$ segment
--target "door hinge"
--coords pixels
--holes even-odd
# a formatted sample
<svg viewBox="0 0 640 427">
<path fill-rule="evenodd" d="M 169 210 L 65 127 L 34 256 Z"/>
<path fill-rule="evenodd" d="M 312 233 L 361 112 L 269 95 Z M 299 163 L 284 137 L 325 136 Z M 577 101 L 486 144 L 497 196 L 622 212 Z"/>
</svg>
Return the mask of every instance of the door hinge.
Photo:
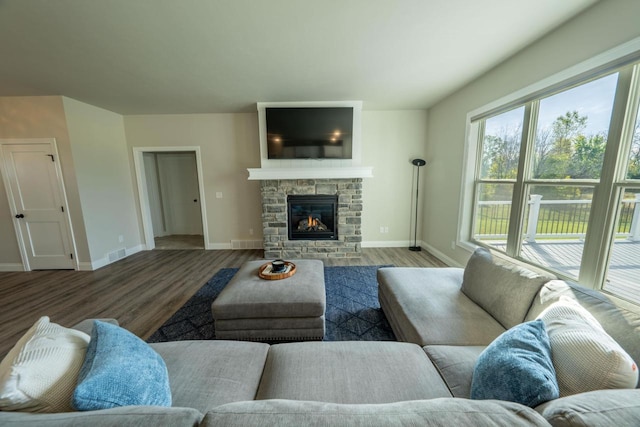
<svg viewBox="0 0 640 427">
<path fill-rule="evenodd" d="M 52 162 L 56 161 L 54 160 L 54 156 L 55 155 L 51 154 L 46 155 L 49 156 L 51 158 Z"/>
<path fill-rule="evenodd" d="M 64 212 L 64 208 L 65 207 L 61 206 L 61 212 Z"/>
<path fill-rule="evenodd" d="M 73 253 L 70 253 L 70 258 L 73 259 Z"/>
</svg>

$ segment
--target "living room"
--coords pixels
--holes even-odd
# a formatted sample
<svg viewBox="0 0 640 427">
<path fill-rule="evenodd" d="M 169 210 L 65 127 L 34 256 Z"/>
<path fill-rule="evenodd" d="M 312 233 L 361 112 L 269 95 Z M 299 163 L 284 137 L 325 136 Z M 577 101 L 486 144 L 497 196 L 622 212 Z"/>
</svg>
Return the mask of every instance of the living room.
<svg viewBox="0 0 640 427">
<path fill-rule="evenodd" d="M 129 255 L 145 248 L 131 151 L 133 147 L 163 147 L 200 146 L 209 231 L 204 243 L 208 249 L 229 249 L 232 241 L 262 241 L 258 182 L 248 181 L 246 169 L 259 166 L 260 156 L 255 106 L 242 105 L 243 112 L 184 114 L 137 114 L 124 111 L 118 113 L 74 99 L 66 92 L 56 96 L 1 97 L 0 102 L 4 118 L 0 138 L 55 138 L 58 146 L 75 240 L 78 269 L 91 270 L 107 264 L 109 254 L 124 248 Z M 460 245 L 458 217 L 459 206 L 465 141 L 464 116 L 473 108 L 501 97 L 633 38 L 635 27 L 618 16 L 632 16 L 633 2 L 607 2 L 593 7 L 521 51 L 487 74 L 427 109 L 368 109 L 365 101 L 362 122 L 362 164 L 373 168 L 374 177 L 363 181 L 363 247 L 399 247 L 408 245 L 411 235 L 413 158 L 425 158 L 428 164 L 422 170 L 418 237 L 422 245 L 451 265 L 463 265 L 469 251 Z M 4 271 L 21 270 L 23 263 L 15 237 L 14 224 L 5 193 L 0 199 L 2 241 L 0 265 Z M 590 43 L 571 43 L 585 35 L 589 35 Z M 601 23 L 594 29 L 591 24 L 594 20 Z M 10 94 L 19 95 L 17 88 Z"/>
<path fill-rule="evenodd" d="M 0 38 L 12 41 L 0 48 L 7 64 L 0 72 L 0 146 L 36 140 L 53 146 L 51 157 L 63 183 L 62 211 L 69 222 L 70 269 L 32 271 L 18 230 L 20 221 L 5 181 L 0 186 L 0 291 L 13 306 L 3 314 L 1 357 L 41 314 L 69 326 L 87 317 L 113 317 L 145 340 L 219 270 L 264 258 L 261 181 L 249 179 L 248 169 L 259 168 L 262 160 L 258 102 L 362 101 L 360 166 L 372 169 L 372 176 L 363 178 L 360 256 L 326 259 L 325 266 L 392 265 L 399 267 L 464 267 L 477 244 L 472 231 L 474 154 L 471 135 L 476 122 L 520 97 L 605 69 L 608 63 L 620 67 L 638 63 L 640 56 L 640 3 L 634 0 L 581 0 L 524 5 L 511 2 L 428 2 L 409 0 L 371 5 L 367 0 L 347 2 L 336 15 L 333 3 L 321 7 L 281 0 L 270 3 L 208 4 L 199 13 L 177 12 L 170 4 L 90 5 L 72 1 L 62 6 L 25 0 L 0 2 Z M 201 187 L 196 201 L 203 206 L 204 251 L 153 251 L 153 236 L 149 235 L 137 152 L 195 152 Z M 584 271 L 572 278 L 597 290 L 604 280 L 601 260 L 606 258 L 590 238 Z M 265 33 L 276 23 L 292 25 L 296 36 L 285 32 Z M 335 64 L 330 59 L 334 48 L 353 59 Z M 342 40 L 324 35 L 323 28 L 335 27 Z M 283 13 L 274 22 L 268 19 L 270 7 Z M 637 312 L 637 302 L 620 301 L 621 305 Z M 425 159 L 426 165 L 416 170 L 413 159 Z M 416 171 L 419 170 L 419 197 L 416 205 Z M 212 39 L 202 41 L 204 29 L 212 31 Z M 407 250 L 413 245 L 423 248 L 420 253 Z M 496 252 L 513 254 L 513 246 Z M 271 86 L 272 76 L 285 76 Z M 637 181 L 624 184 L 637 191 Z M 150 21 L 145 33 L 141 21 Z M 194 49 L 183 48 L 190 40 Z"/>
</svg>

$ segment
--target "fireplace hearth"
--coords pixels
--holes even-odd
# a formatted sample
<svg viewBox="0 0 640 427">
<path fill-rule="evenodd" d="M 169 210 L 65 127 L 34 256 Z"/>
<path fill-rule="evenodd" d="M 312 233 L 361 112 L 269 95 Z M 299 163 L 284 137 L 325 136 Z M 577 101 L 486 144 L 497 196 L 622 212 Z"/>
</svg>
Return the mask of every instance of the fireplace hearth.
<svg viewBox="0 0 640 427">
<path fill-rule="evenodd" d="M 334 195 L 288 195 L 287 200 L 288 224 L 288 236 L 289 240 L 338 240 L 337 219 L 337 206 L 338 198 Z"/>
</svg>

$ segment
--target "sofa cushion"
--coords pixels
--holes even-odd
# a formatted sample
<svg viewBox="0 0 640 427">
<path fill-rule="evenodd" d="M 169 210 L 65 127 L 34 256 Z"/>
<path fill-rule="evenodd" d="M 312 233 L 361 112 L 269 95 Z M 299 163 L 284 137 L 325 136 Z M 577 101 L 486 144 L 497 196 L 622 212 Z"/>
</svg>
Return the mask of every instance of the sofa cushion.
<svg viewBox="0 0 640 427">
<path fill-rule="evenodd" d="M 400 340 L 415 343 L 421 345 L 487 345 L 506 330 L 495 319 L 460 291 L 464 270 L 457 268 L 380 268 L 377 273 L 380 304 L 396 336 Z"/>
<path fill-rule="evenodd" d="M 546 325 L 552 349 L 552 357 L 555 368 L 560 389 L 560 395 L 564 396 L 593 390 L 623 388 L 635 388 L 638 382 L 638 367 L 631 357 L 607 334 L 599 323 L 589 312 L 574 301 L 569 299 L 563 299 L 544 310 L 539 317 Z"/>
<path fill-rule="evenodd" d="M 483 248 L 478 248 L 471 256 L 464 271 L 464 275 L 461 291 L 491 315 L 507 329 L 523 322 L 535 296 L 541 288 L 551 277 L 542 276 L 519 266 L 495 261 L 489 251 Z"/>
<path fill-rule="evenodd" d="M 534 407 L 542 403 L 558 397 L 559 391 L 554 369 L 551 358 L 551 350 L 544 323 L 540 320 L 521 324 L 505 332 L 486 348 L 479 356 L 474 369 L 471 388 L 471 399 L 495 399 L 511 401 Z"/>
<path fill-rule="evenodd" d="M 295 426 L 356 426 L 369 427 L 422 426 L 426 427 L 471 426 L 502 426 L 506 427 L 529 426 L 549 426 L 545 419 L 530 408 L 510 402 L 486 401 L 473 401 L 464 399 L 438 398 L 429 400 L 408 401 L 384 404 L 340 404 L 311 401 L 273 400 L 241 402 L 220 406 L 205 415 L 201 427 L 208 427 Z"/>
<path fill-rule="evenodd" d="M 95 427 L 157 427 L 161 426 L 180 427 L 196 427 L 204 415 L 192 408 L 176 407 L 141 406 L 127 406 L 102 410 L 79 412 L 69 412 L 50 414 L 39 414 L 12 412 L 0 412 L 0 425 L 6 427 L 34 427 L 38 426 L 55 427 L 82 427 L 86 426 Z"/>
<path fill-rule="evenodd" d="M 470 398 L 471 392 L 471 382 L 475 365 L 478 357 L 487 346 L 456 346 L 434 345 L 432 346 L 425 346 L 423 349 L 439 372 L 454 397 L 463 398 Z"/>
<path fill-rule="evenodd" d="M 118 326 L 96 320 L 91 334 L 91 340 L 87 349 L 85 359 L 78 377 L 78 383 L 73 395 L 72 406 L 78 410 L 91 410 L 106 409 L 120 406 L 139 405 L 171 406 L 171 396 L 166 365 L 161 357 L 146 343 L 130 332 Z"/>
<path fill-rule="evenodd" d="M 210 341 L 200 340 L 156 343 L 150 345 L 164 360 L 167 366 L 172 394 L 173 405 L 194 408 L 203 413 L 214 407 L 230 402 L 254 399 L 257 391 L 269 348 L 268 344 L 261 343 L 217 340 Z"/>
<path fill-rule="evenodd" d="M 535 408 L 552 425 L 556 427 L 587 426 L 640 426 L 640 390 L 633 390 L 600 390 L 559 398 L 541 405 Z"/>
<path fill-rule="evenodd" d="M 40 318 L 20 339 L 0 363 L 0 410 L 5 411 L 17 410 L 35 412 L 60 412 L 72 410 L 70 406 L 71 398 L 85 355 L 89 339 L 89 335 L 76 330 L 65 328 L 49 321 L 47 316 Z"/>
<path fill-rule="evenodd" d="M 310 400 L 339 403 L 385 403 L 407 400 L 426 399 L 452 396 L 440 376 L 422 349 L 414 344 L 394 342 L 352 342 L 308 342 L 279 344 L 271 346 L 256 399 L 283 399 Z"/>
<path fill-rule="evenodd" d="M 540 292 L 534 299 L 531 309 L 527 315 L 526 320 L 535 320 L 543 310 L 563 297 L 571 298 L 577 302 L 594 316 L 609 335 L 636 361 L 640 363 L 640 313 L 627 309 L 615 303 L 608 297 L 601 292 L 586 288 L 573 282 L 558 280 L 552 280 L 543 286 Z"/>
</svg>

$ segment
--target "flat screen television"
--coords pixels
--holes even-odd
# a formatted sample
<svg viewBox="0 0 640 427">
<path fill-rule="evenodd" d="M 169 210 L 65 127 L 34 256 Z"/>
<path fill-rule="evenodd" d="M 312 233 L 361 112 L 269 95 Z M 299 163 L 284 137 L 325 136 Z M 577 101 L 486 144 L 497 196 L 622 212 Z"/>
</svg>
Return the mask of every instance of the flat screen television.
<svg viewBox="0 0 640 427">
<path fill-rule="evenodd" d="M 354 107 L 297 107 L 293 108 L 279 107 L 266 107 L 265 112 L 267 147 L 268 159 L 352 159 Z"/>
</svg>

